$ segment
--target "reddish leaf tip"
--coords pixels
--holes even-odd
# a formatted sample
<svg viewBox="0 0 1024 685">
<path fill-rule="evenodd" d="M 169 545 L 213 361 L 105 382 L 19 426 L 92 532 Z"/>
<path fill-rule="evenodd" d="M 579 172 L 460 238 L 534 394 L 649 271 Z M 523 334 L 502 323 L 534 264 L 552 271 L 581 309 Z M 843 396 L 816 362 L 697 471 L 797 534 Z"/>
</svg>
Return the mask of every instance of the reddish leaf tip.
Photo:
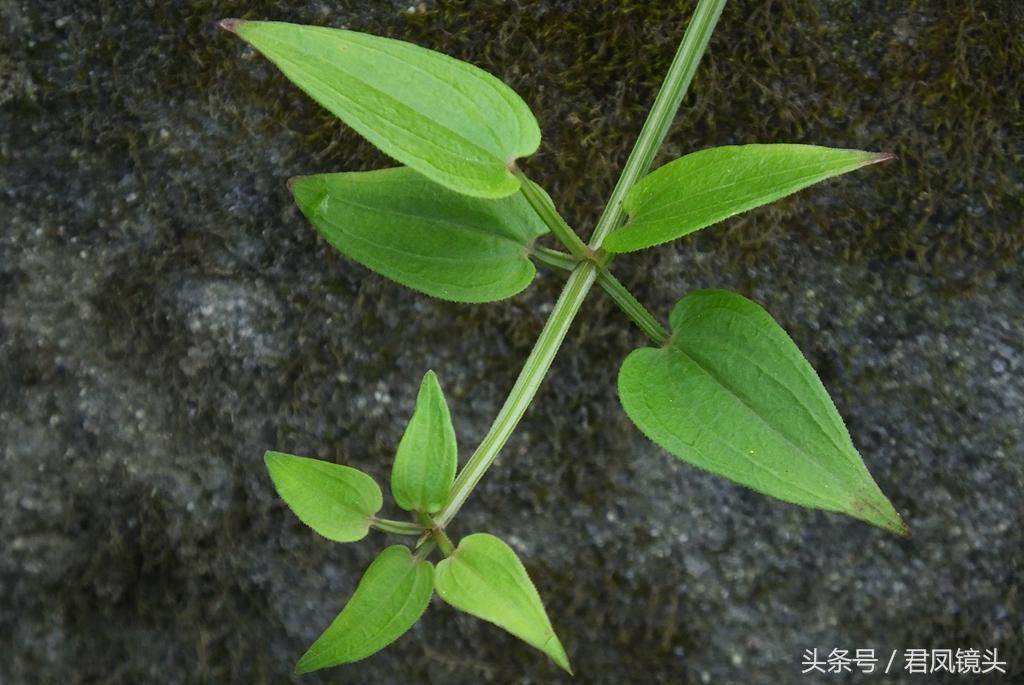
<svg viewBox="0 0 1024 685">
<path fill-rule="evenodd" d="M 900 530 L 896 531 L 899 536 L 906 539 L 912 536 L 911 530 L 907 524 L 899 514 L 897 514 L 897 518 L 899 523 Z"/>
<path fill-rule="evenodd" d="M 885 162 L 894 160 L 898 159 L 897 155 L 892 152 L 883 152 L 879 153 L 874 161 L 877 162 Z"/>
<path fill-rule="evenodd" d="M 217 22 L 218 27 L 226 31 L 233 33 L 237 33 L 237 29 L 243 24 L 245 23 L 245 20 L 230 18 L 226 18 Z"/>
</svg>

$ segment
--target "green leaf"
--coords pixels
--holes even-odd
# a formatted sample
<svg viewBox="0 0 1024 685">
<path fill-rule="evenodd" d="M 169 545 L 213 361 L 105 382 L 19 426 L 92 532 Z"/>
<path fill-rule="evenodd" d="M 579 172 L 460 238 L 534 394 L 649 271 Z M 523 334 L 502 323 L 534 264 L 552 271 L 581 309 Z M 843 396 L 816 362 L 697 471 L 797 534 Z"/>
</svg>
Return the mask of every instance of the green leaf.
<svg viewBox="0 0 1024 685">
<path fill-rule="evenodd" d="M 666 164 L 639 181 L 628 194 L 623 205 L 629 216 L 627 223 L 609 236 L 603 245 L 607 251 L 615 253 L 629 252 L 657 245 L 683 236 L 740 213 L 771 202 L 826 179 L 892 158 L 891 154 L 793 144 L 771 144 L 716 147 L 695 152 Z"/>
<path fill-rule="evenodd" d="M 529 285 L 537 273 L 527 254 L 534 240 L 548 231 L 521 194 L 498 200 L 481 200 L 449 191 L 408 168 L 397 168 L 359 173 L 337 173 L 294 178 L 290 187 L 299 207 L 315 227 L 336 249 L 372 270 L 402 284 L 435 297 L 457 302 L 488 302 L 513 296 Z"/>
<path fill-rule="evenodd" d="M 356 469 L 320 460 L 306 458 L 272 451 L 265 454 L 265 462 L 278 494 L 288 505 L 301 521 L 326 538 L 339 542 L 350 542 L 362 539 L 367 534 L 371 518 L 381 509 L 383 502 L 381 490 L 371 477 Z"/>
<path fill-rule="evenodd" d="M 652 440 L 678 458 L 763 493 L 798 505 L 843 513 L 904 536 L 908 533 L 906 526 L 869 474 L 823 384 L 789 336 L 762 307 L 733 292 L 705 289 L 686 296 L 674 306 L 670 319 L 673 335 L 663 349 L 644 348 L 633 351 L 623 363 L 618 380 L 620 399 L 629 418 Z"/>
<path fill-rule="evenodd" d="M 391 476 L 391 486 L 394 497 L 399 506 L 406 510 L 433 513 L 441 509 L 446 502 L 456 473 L 457 463 L 456 436 L 444 395 L 434 371 L 428 371 L 423 378 L 412 417 L 408 423 L 398 448 Z"/>
<path fill-rule="evenodd" d="M 539 127 L 527 104 L 510 88 L 490 74 L 470 64 L 409 43 L 351 31 L 284 23 L 225 20 L 221 26 L 233 31 L 275 63 L 293 83 L 388 155 L 454 191 L 479 197 L 496 198 L 516 193 L 520 183 L 509 170 L 517 158 L 533 154 L 541 142 Z"/>
<path fill-rule="evenodd" d="M 442 599 L 456 608 L 495 624 L 547 654 L 555 663 L 568 672 L 572 673 L 568 658 L 550 623 L 539 595 L 520 560 L 511 548 L 495 536 L 479 533 L 465 537 L 451 556 L 438 563 L 434 578 L 435 588 Z"/>
<path fill-rule="evenodd" d="M 432 583 L 433 567 L 429 561 L 414 558 L 406 546 L 394 545 L 384 550 L 367 569 L 353 595 L 342 611 L 302 657 L 295 667 L 296 673 L 304 673 L 332 666 L 358 661 L 371 655 L 392 643 L 412 627 L 425 611 L 433 593 Z"/>
</svg>

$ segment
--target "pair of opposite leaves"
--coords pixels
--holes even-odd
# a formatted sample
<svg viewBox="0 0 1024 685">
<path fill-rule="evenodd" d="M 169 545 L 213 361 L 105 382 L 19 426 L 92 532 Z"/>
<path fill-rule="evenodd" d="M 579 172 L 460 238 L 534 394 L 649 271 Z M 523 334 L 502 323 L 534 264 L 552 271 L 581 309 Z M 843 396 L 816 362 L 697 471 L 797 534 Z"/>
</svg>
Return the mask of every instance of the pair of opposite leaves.
<svg viewBox="0 0 1024 685">
<path fill-rule="evenodd" d="M 356 661 L 379 651 L 408 631 L 425 611 L 435 590 L 449 605 L 500 626 L 545 653 L 562 668 L 571 673 L 568 658 L 555 633 L 535 587 L 514 551 L 496 536 L 479 533 L 463 538 L 453 553 L 434 567 L 429 560 L 413 555 L 405 545 L 393 545 L 384 550 L 367 569 L 345 608 L 296 664 L 298 673 Z M 342 543 L 364 538 L 383 504 L 381 489 L 371 477 L 355 468 L 270 451 L 264 458 L 276 489 L 298 518 L 325 537 Z M 391 490 L 397 504 L 404 509 L 428 514 L 440 510 L 447 500 L 454 479 L 457 462 L 456 438 L 447 403 L 433 371 L 423 378 L 413 414 L 400 441 L 391 474 Z"/>
<path fill-rule="evenodd" d="M 408 43 L 354 32 L 282 23 L 226 20 L 223 24 L 268 57 L 300 88 L 405 167 L 360 173 L 325 174 L 295 178 L 290 185 L 299 207 L 326 239 L 341 252 L 389 278 L 430 295 L 461 302 L 485 302 L 512 296 L 527 286 L 536 274 L 529 256 L 533 242 L 548 230 L 519 192 L 520 179 L 512 173 L 516 158 L 534 153 L 541 139 L 536 119 L 521 98 L 500 80 L 472 65 Z M 844 513 L 904 535 L 907 528 L 867 471 L 823 385 L 790 338 L 762 308 L 734 293 L 710 291 L 694 293 L 678 302 L 670 317 L 674 333 L 665 348 L 636 350 L 626 359 L 619 376 L 619 393 L 627 414 L 646 435 L 675 456 L 783 501 Z M 609 236 L 604 246 L 610 252 L 636 251 L 680 237 L 823 180 L 891 157 L 883 154 L 800 145 L 746 145 L 706 149 L 670 162 L 639 181 L 624 199 L 629 222 Z"/>
</svg>

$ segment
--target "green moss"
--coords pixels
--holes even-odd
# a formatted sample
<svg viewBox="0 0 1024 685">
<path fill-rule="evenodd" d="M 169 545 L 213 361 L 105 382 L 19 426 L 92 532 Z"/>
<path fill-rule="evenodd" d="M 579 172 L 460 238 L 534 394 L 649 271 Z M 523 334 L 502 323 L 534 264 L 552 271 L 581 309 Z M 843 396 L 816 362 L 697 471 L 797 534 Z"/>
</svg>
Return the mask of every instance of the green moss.
<svg viewBox="0 0 1024 685">
<path fill-rule="evenodd" d="M 1014 32 L 1022 12 L 1011 3 L 962 2 L 946 8 L 923 2 L 909 8 L 898 3 L 866 14 L 857 2 L 815 7 L 809 3 L 752 1 L 731 3 L 660 161 L 709 145 L 750 142 L 805 142 L 896 151 L 899 161 L 740 219 L 696 239 L 701 249 L 720 251 L 738 267 L 773 254 L 780 237 L 816 239 L 825 234 L 833 256 L 855 262 L 878 260 L 903 262 L 918 270 L 949 273 L 957 290 L 1010 267 L 1024 248 L 1020 167 L 1023 132 L 1020 113 L 1024 49 Z M 412 13 L 400 4 L 368 8 L 354 1 L 326 7 L 267 2 L 157 7 L 157 20 L 167 28 L 167 41 L 155 51 L 136 44 L 124 11 L 113 7 L 97 21 L 123 30 L 95 31 L 105 39 L 87 46 L 87 59 L 80 61 L 79 79 L 118 110 L 128 110 L 140 84 L 154 97 L 171 103 L 193 93 L 205 93 L 223 125 L 243 129 L 254 138 L 292 136 L 298 157 L 310 159 L 317 170 L 370 168 L 391 162 L 294 90 L 261 59 L 237 59 L 246 49 L 216 32 L 213 21 L 226 13 L 337 25 L 403 38 L 458 56 L 497 73 L 519 90 L 539 115 L 545 137 L 542 150 L 526 167 L 549 188 L 574 225 L 589 231 L 637 133 L 682 30 L 691 3 L 605 2 L 483 3 L 455 0 L 422 4 Z M 131 120 L 111 123 L 99 107 L 83 121 L 87 136 L 132 150 L 160 146 L 154 131 Z M 110 63 L 115 83 L 90 81 L 95 62 Z M 131 64 L 124 62 L 127 48 L 149 57 Z"/>
<path fill-rule="evenodd" d="M 899 162 L 743 217 L 711 235 L 699 236 L 706 249 L 726 250 L 740 267 L 784 240 L 827 239 L 834 256 L 853 262 L 902 261 L 915 270 L 949 274 L 955 291 L 1013 266 L 1024 247 L 1021 219 L 1021 101 L 1024 46 L 1013 33 L 1022 13 L 1011 4 L 965 2 L 946 9 L 922 2 L 913 8 L 896 5 L 866 15 L 858 2 L 820 8 L 801 2 L 731 3 L 661 160 L 708 145 L 750 142 L 792 141 L 896 151 Z M 633 140 L 673 52 L 689 3 L 537 3 L 515 11 L 505 2 L 482 9 L 479 3 L 447 2 L 409 19 L 401 35 L 469 60 L 498 73 L 516 86 L 538 112 L 546 138 L 541 154 L 529 163 L 530 171 L 550 187 L 564 211 L 584 230 L 591 226 Z"/>
<path fill-rule="evenodd" d="M 349 27 L 406 39 L 470 60 L 510 81 L 537 111 L 545 136 L 542 152 L 525 163 L 577 227 L 589 231 L 639 129 L 694 2 L 583 0 L 432 0 L 414 14 L 405 2 L 248 0 L 142 3 L 0 2 L 0 73 L 0 136 L 9 240 L 0 242 L 0 289 L 9 301 L 6 413 L 31 423 L 45 441 L 17 440 L 10 447 L 25 466 L 10 482 L 19 494 L 58 493 L 53 515 L 14 506 L 11 514 L 71 551 L 22 574 L 36 552 L 18 551 L 11 598 L 25 673 L 70 673 L 85 681 L 119 680 L 276 681 L 329 615 L 282 611 L 281 603 L 308 597 L 325 564 L 346 574 L 366 565 L 373 549 L 336 551 L 292 532 L 283 511 L 271 509 L 258 457 L 270 445 L 355 463 L 384 479 L 407 412 L 399 394 L 427 368 L 445 369 L 467 448 L 482 435 L 537 335 L 561 281 L 547 276 L 515 300 L 488 307 L 461 307 L 414 296 L 332 252 L 295 212 L 283 182 L 295 173 L 387 166 L 390 162 L 298 92 L 272 67 L 214 24 L 224 14 Z M 1024 18 L 1021 2 L 731 1 L 661 160 L 712 144 L 785 141 L 894 150 L 901 160 L 838 180 L 658 250 L 621 259 L 615 270 L 657 312 L 694 282 L 770 290 L 778 303 L 799 287 L 832 287 L 832 267 L 865 277 L 837 284 L 853 311 L 836 311 L 825 298 L 794 298 L 777 312 L 809 346 L 850 407 L 862 403 L 851 426 L 893 464 L 893 482 L 907 482 L 906 505 L 927 514 L 929 469 L 988 484 L 1014 482 L 1009 460 L 997 458 L 1006 411 L 981 347 L 996 336 L 973 338 L 946 320 L 990 313 L 946 298 L 980 284 L 1015 287 L 1021 250 L 1024 46 L 1015 31 Z M 614 374 L 622 355 L 639 337 L 597 293 L 573 329 L 537 404 L 488 482 L 494 505 L 467 507 L 461 531 L 566 515 L 562 543 L 584 530 L 620 530 L 600 519 L 612 502 L 649 500 L 638 437 L 615 407 Z M 656 547 L 638 534 L 626 538 L 555 553 L 574 582 L 553 577 L 546 595 L 555 602 L 581 591 L 560 614 L 602 633 L 577 632 L 597 674 L 647 673 L 650 680 L 694 679 L 730 639 L 705 624 L 723 606 L 699 595 L 708 582 L 672 571 L 676 560 L 625 574 L 621 558 L 640 559 Z M 252 311 L 253 339 L 266 336 L 270 351 L 247 355 L 205 321 L 194 293 L 212 285 L 232 285 Z M 453 681 L 447 655 L 411 639 L 350 676 L 362 681 Z M 951 569 L 876 625 L 917 630 L 934 591 L 958 587 L 958 572 L 987 582 L 1014 566 L 980 561 Z M 733 559 L 750 530 L 687 515 L 677 530 L 697 530 L 691 549 Z M 475 667 L 492 679 L 531 672 L 532 654 L 492 648 Z M 470 640 L 442 607 L 423 626 L 433 644 Z M 887 313 L 891 294 L 906 274 L 920 274 L 923 294 Z M 965 530 L 993 531 L 1000 508 L 969 507 Z M 996 605 L 970 601 L 958 607 L 974 626 L 1001 615 Z M 1014 539 L 994 534 L 980 543 L 1005 559 Z M 938 644 L 977 643 L 975 632 L 939 632 Z M 678 609 L 648 582 L 654 577 L 683 603 Z M 760 563 L 765 582 L 793 576 Z M 126 411 L 146 409 L 145 435 Z M 727 505 L 741 510 L 755 501 L 738 494 Z M 650 642 L 688 654 L 660 657 Z M 525 526 L 542 541 L 554 528 Z"/>
</svg>

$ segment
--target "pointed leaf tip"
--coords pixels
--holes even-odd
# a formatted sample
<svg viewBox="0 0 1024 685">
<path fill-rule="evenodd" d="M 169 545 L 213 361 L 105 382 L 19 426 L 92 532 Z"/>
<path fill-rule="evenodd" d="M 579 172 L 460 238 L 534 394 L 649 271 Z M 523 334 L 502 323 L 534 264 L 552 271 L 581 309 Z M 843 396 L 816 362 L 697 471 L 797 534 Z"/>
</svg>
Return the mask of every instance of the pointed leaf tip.
<svg viewBox="0 0 1024 685">
<path fill-rule="evenodd" d="M 898 535 L 905 535 L 908 528 L 870 475 L 826 389 L 788 334 L 757 304 L 737 294 L 719 290 L 703 290 L 689 294 L 674 306 L 670 318 L 673 335 L 666 347 L 636 349 L 623 361 L 618 380 L 619 397 L 627 414 L 638 428 L 661 447 L 680 459 L 762 493 L 797 505 L 843 513 Z"/>
<path fill-rule="evenodd" d="M 522 98 L 499 79 L 473 65 L 410 43 L 352 31 L 277 22 L 249 21 L 242 25 L 229 24 L 229 28 L 278 66 L 291 81 L 386 154 L 453 191 L 471 196 L 493 199 L 515 195 L 520 181 L 508 170 L 508 160 L 534 154 L 540 145 L 540 129 L 534 116 Z"/>
<path fill-rule="evenodd" d="M 405 545 L 394 545 L 383 550 L 367 569 L 352 596 L 342 611 L 300 659 L 294 669 L 298 675 L 332 666 L 358 661 L 375 653 L 395 641 L 411 628 L 425 611 L 433 594 L 433 565 L 428 561 L 415 558 Z"/>
<path fill-rule="evenodd" d="M 793 144 L 752 144 L 710 148 L 691 153 L 664 165 L 640 180 L 626 196 L 623 206 L 629 215 L 628 222 L 612 233 L 604 243 L 604 248 L 611 253 L 631 252 L 667 242 L 712 225 L 738 214 L 775 201 L 821 181 L 893 158 L 891 154 Z"/>
<path fill-rule="evenodd" d="M 900 514 L 896 513 L 895 522 L 896 525 L 889 529 L 895 534 L 900 537 L 907 539 L 912 538 L 912 532 L 909 526 Z"/>
<path fill-rule="evenodd" d="M 458 609 L 499 626 L 547 655 L 561 668 L 571 675 L 573 674 L 568 657 L 549 620 L 540 597 L 524 566 L 512 548 L 494 535 L 479 533 L 464 537 L 452 555 L 437 564 L 434 577 L 436 591 L 444 601 Z"/>
<path fill-rule="evenodd" d="M 221 29 L 233 33 L 237 33 L 237 29 L 243 24 L 245 23 L 245 20 L 233 18 L 224 18 L 217 22 L 217 26 Z"/>
<path fill-rule="evenodd" d="M 442 508 L 447 500 L 457 470 L 457 441 L 447 402 L 435 373 L 429 370 L 423 377 L 416 401 L 415 408 L 398 447 L 392 471 L 391 486 L 396 503 L 405 510 L 432 513 Z"/>
<path fill-rule="evenodd" d="M 911 534 L 910 528 L 889 500 L 883 496 L 879 500 L 880 490 L 877 494 L 869 492 L 864 499 L 855 501 L 851 506 L 851 513 L 856 517 L 903 538 L 909 538 Z"/>
</svg>

